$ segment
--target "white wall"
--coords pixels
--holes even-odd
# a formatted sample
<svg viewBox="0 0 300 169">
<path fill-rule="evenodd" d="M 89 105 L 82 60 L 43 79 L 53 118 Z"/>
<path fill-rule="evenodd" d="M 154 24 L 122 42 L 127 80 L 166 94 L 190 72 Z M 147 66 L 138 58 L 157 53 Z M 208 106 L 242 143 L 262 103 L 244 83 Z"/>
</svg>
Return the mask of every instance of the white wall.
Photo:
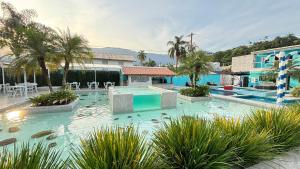
<svg viewBox="0 0 300 169">
<path fill-rule="evenodd" d="M 111 60 L 95 59 L 93 61 L 94 64 L 102 64 L 113 65 L 128 66 L 133 66 L 133 62 L 129 61 L 123 61 Z"/>
<path fill-rule="evenodd" d="M 252 70 L 254 66 L 254 57 L 251 53 L 250 55 L 239 56 L 235 57 L 232 58 L 232 66 L 231 68 L 232 72 L 247 72 Z"/>
</svg>

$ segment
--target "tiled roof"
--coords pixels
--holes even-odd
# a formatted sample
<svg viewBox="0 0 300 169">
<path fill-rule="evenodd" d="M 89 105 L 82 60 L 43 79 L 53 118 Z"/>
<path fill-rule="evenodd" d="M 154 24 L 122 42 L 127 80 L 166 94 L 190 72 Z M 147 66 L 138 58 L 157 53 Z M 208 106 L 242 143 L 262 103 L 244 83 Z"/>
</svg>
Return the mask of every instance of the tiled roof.
<svg viewBox="0 0 300 169">
<path fill-rule="evenodd" d="M 126 55 L 115 55 L 117 54 L 106 53 L 94 52 L 94 58 L 97 59 L 113 60 L 126 61 L 130 61 L 134 62 L 135 60 L 136 59 L 132 56 Z"/>
<path fill-rule="evenodd" d="M 174 72 L 170 70 L 166 67 L 145 67 L 134 66 L 130 67 L 122 67 L 123 74 L 128 75 L 137 75 L 154 76 L 174 76 L 175 74 Z"/>
</svg>

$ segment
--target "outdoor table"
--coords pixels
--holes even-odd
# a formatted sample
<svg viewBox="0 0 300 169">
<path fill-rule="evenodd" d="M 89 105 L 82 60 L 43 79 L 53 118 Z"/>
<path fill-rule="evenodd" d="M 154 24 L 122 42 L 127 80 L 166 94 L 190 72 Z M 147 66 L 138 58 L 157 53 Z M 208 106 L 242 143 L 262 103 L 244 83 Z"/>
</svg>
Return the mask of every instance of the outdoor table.
<svg viewBox="0 0 300 169">
<path fill-rule="evenodd" d="M 18 91 L 20 94 L 20 96 L 23 96 L 25 89 L 25 85 L 14 85 L 16 86 L 11 86 L 10 85 L 11 89 L 12 87 L 15 92 L 16 95 Z"/>
</svg>

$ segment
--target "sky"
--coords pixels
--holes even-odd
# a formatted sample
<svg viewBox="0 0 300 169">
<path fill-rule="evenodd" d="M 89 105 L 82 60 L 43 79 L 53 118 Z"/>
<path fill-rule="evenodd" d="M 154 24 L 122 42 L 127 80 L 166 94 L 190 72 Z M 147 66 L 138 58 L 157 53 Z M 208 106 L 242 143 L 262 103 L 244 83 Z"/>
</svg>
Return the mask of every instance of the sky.
<svg viewBox="0 0 300 169">
<path fill-rule="evenodd" d="M 189 40 L 188 33 L 195 32 L 194 41 L 198 47 L 204 50 L 213 52 L 247 44 L 251 41 L 256 41 L 261 40 L 266 36 L 272 38 L 292 33 L 296 35 L 300 35 L 300 0 L 184 0 L 80 0 L 7 0 L 19 10 L 26 9 L 32 9 L 36 10 L 38 14 L 37 21 L 57 29 L 65 29 L 69 27 L 72 33 L 76 33 L 85 37 L 89 42 L 92 47 L 117 47 L 138 50 L 144 49 L 148 52 L 161 53 L 166 53 L 168 48 L 167 41 L 173 40 L 175 35 L 184 35 L 185 40 Z"/>
</svg>

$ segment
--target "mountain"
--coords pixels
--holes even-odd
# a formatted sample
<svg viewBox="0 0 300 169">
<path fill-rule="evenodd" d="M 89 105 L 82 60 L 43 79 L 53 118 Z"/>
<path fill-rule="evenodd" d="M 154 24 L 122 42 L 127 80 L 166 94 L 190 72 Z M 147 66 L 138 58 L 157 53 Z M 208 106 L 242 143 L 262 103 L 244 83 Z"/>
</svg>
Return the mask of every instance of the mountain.
<svg viewBox="0 0 300 169">
<path fill-rule="evenodd" d="M 129 55 L 135 57 L 136 61 L 137 60 L 136 64 L 138 64 L 138 61 L 137 56 L 138 52 L 132 50 L 121 48 L 106 47 L 104 48 L 95 48 L 91 49 L 95 52 L 102 53 L 109 53 L 119 55 Z M 165 54 L 150 53 L 146 53 L 147 55 L 147 60 L 149 59 L 154 60 L 157 64 L 158 65 L 175 64 L 175 60 L 170 58 L 169 55 Z"/>
</svg>

